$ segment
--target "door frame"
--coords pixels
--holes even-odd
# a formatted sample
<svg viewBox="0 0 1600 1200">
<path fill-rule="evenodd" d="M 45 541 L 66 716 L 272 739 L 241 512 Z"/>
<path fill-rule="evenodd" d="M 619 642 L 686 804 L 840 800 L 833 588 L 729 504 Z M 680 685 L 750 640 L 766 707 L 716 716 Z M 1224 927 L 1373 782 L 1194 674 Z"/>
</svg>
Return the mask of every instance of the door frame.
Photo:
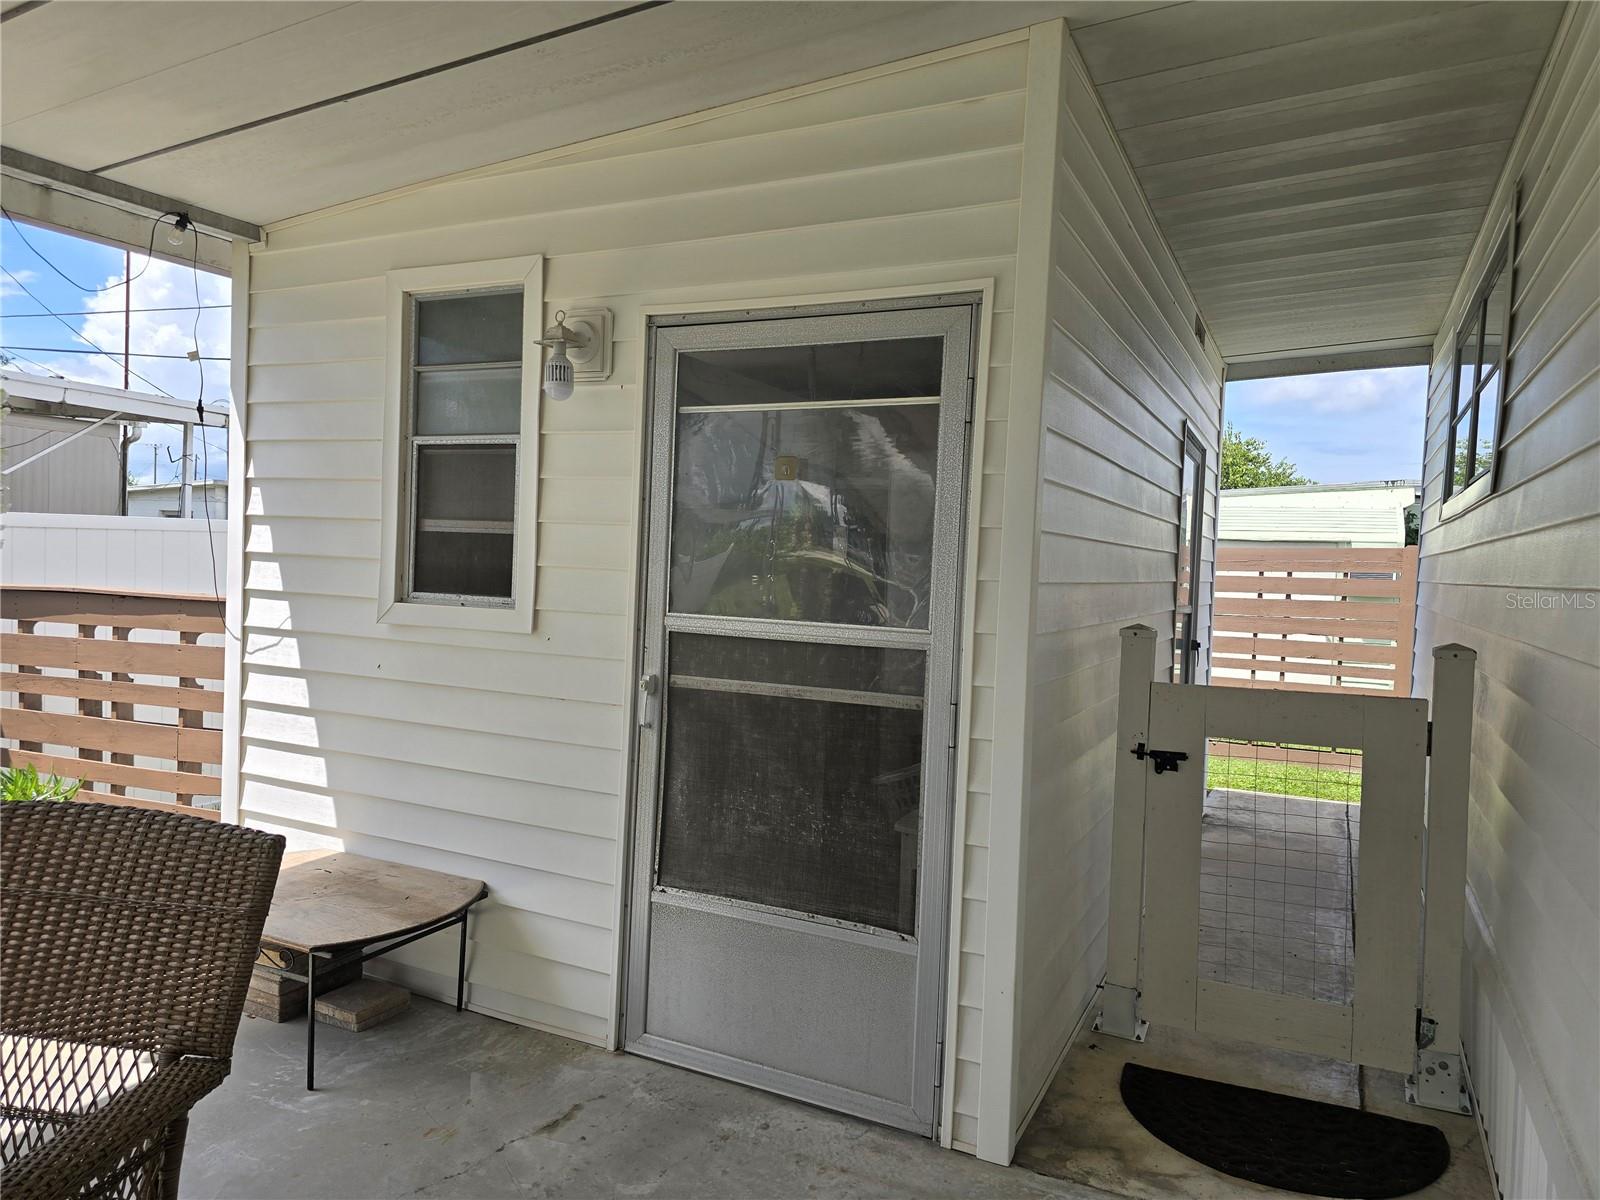
<svg viewBox="0 0 1600 1200">
<path fill-rule="evenodd" d="M 949 709 L 927 723 L 926 765 L 935 758 L 935 734 L 945 734 L 939 785 L 924 790 L 924 848 L 921 856 L 919 913 L 932 914 L 919 924 L 914 1095 L 931 1098 L 927 1113 L 918 1106 L 916 1131 L 937 1139 L 948 1132 L 946 1039 L 953 983 L 953 898 L 960 883 L 961 859 L 953 850 L 963 831 L 964 803 L 961 781 L 969 716 L 961 702 L 970 674 L 970 631 L 966 626 L 975 574 L 969 525 L 976 511 L 975 454 L 982 441 L 980 414 L 994 281 L 974 280 L 929 288 L 903 287 L 856 293 L 853 299 L 802 297 L 699 307 L 648 304 L 640 309 L 643 344 L 640 498 L 637 514 L 632 681 L 642 681 L 651 638 L 660 634 L 666 605 L 651 603 L 650 543 L 671 503 L 670 448 L 663 468 L 660 442 L 671 444 L 671 428 L 660 428 L 659 389 L 671 384 L 657 358 L 657 332 L 676 327 L 962 308 L 968 309 L 964 424 L 957 431 L 959 450 L 953 459 L 960 476 L 947 519 L 936 513 L 936 529 L 946 535 L 934 569 L 950 576 L 945 614 L 931 613 L 927 636 L 930 700 L 948 691 Z M 642 1024 L 648 967 L 649 933 L 636 919 L 636 897 L 652 888 L 654 855 L 641 852 L 657 838 L 657 764 L 644 763 L 642 716 L 652 701 L 635 686 L 627 711 L 628 746 L 620 837 L 616 1006 L 613 1045 L 625 1050 Z M 884 937 L 826 918 L 806 920 L 729 899 L 726 904 L 761 922 L 813 931 L 831 925 L 831 934 L 884 944 Z M 837 1109 L 827 1094 L 858 1095 L 764 1067 L 759 1087 Z M 680 1050 L 679 1063 L 716 1074 L 720 1055 Z M 906 1122 L 887 1111 L 860 1115 L 906 1128 Z M 696 906 L 695 897 L 678 897 L 687 908 Z"/>
</svg>

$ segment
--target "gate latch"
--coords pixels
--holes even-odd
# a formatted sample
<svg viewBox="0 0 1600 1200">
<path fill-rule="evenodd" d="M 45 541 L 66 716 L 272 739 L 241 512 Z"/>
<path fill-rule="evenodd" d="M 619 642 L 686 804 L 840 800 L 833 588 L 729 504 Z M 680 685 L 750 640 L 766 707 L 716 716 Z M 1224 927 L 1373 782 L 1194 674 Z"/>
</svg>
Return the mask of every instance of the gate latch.
<svg viewBox="0 0 1600 1200">
<path fill-rule="evenodd" d="M 1186 752 L 1169 750 L 1147 749 L 1146 744 L 1140 741 L 1130 753 L 1141 762 L 1148 758 L 1154 760 L 1155 773 L 1160 774 L 1169 771 L 1177 772 L 1179 768 L 1178 763 L 1189 760 Z"/>
</svg>

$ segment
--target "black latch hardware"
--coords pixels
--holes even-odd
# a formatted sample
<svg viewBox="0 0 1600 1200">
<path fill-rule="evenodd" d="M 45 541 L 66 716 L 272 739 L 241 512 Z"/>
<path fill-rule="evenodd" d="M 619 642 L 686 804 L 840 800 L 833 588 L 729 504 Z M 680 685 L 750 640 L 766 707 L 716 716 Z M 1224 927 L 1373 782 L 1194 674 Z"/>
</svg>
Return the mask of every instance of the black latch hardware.
<svg viewBox="0 0 1600 1200">
<path fill-rule="evenodd" d="M 1142 761 L 1148 758 L 1154 760 L 1154 771 L 1159 774 L 1169 771 L 1177 772 L 1179 768 L 1178 763 L 1189 760 L 1186 752 L 1169 750 L 1147 749 L 1145 742 L 1139 742 L 1130 753 L 1136 758 Z"/>
</svg>

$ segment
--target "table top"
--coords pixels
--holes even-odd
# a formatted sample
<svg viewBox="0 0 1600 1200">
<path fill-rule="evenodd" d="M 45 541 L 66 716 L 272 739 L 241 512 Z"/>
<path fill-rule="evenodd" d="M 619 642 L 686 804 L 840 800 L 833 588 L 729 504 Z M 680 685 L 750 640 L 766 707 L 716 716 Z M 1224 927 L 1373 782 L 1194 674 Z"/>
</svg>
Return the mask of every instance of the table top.
<svg viewBox="0 0 1600 1200">
<path fill-rule="evenodd" d="M 334 851 L 309 851 L 286 855 L 262 935 L 263 943 L 302 952 L 375 943 L 452 917 L 488 893 L 484 881 Z"/>
</svg>

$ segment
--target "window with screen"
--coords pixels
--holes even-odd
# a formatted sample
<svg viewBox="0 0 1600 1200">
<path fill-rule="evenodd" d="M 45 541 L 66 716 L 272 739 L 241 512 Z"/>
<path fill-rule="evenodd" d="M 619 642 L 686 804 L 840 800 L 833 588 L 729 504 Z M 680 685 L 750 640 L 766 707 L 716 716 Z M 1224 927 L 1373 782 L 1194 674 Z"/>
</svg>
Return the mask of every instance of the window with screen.
<svg viewBox="0 0 1600 1200">
<path fill-rule="evenodd" d="M 1502 239 L 1463 318 L 1456 337 L 1444 498 L 1460 507 L 1493 489 L 1493 471 L 1504 404 L 1512 288 L 1511 242 L 1509 231 Z"/>
<path fill-rule="evenodd" d="M 404 599 L 425 603 L 507 607 L 513 604 L 521 443 L 524 293 L 517 288 L 446 294 L 412 295 L 409 302 L 406 408 L 403 585 Z"/>
</svg>

